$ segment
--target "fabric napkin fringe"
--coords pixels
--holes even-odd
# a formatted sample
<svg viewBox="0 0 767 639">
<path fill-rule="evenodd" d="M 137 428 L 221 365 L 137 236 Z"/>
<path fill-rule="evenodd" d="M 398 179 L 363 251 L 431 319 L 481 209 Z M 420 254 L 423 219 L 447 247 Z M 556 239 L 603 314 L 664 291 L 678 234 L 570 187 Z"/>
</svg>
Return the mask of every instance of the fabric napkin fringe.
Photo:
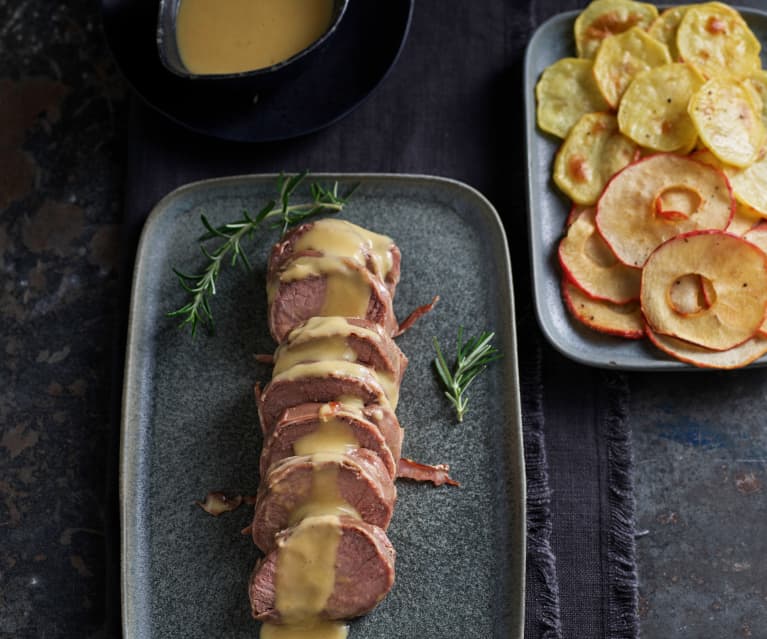
<svg viewBox="0 0 767 639">
<path fill-rule="evenodd" d="M 551 492 L 549 483 L 548 466 L 543 429 L 544 419 L 542 399 L 542 358 L 540 346 L 536 343 L 530 353 L 522 354 L 526 360 L 522 369 L 527 373 L 521 381 L 522 393 L 524 440 L 527 484 L 527 571 L 535 573 L 536 619 L 526 619 L 526 628 L 538 627 L 535 636 L 545 639 L 561 639 L 562 633 L 560 613 L 558 579 L 556 569 L 556 559 L 551 546 L 552 525 L 551 506 Z M 528 614 L 533 610 L 528 606 Z"/>
<path fill-rule="evenodd" d="M 638 602 L 638 579 L 636 567 L 635 528 L 635 501 L 633 487 L 633 458 L 631 444 L 631 432 L 627 425 L 629 397 L 629 387 L 625 375 L 605 372 L 603 377 L 608 396 L 607 433 L 610 521 L 608 540 L 608 572 L 611 595 L 608 599 L 610 607 L 608 618 L 608 636 L 612 639 L 634 639 L 639 635 Z"/>
</svg>

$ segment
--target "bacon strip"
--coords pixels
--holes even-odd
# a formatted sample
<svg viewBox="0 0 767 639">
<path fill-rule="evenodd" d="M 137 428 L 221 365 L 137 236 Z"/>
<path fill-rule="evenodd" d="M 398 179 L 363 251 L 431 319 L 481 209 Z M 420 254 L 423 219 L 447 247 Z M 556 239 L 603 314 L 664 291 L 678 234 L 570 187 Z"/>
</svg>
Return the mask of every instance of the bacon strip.
<svg viewBox="0 0 767 639">
<path fill-rule="evenodd" d="M 410 459 L 402 457 L 399 461 L 398 466 L 398 478 L 408 479 L 421 482 L 431 482 L 436 486 L 440 486 L 446 484 L 453 486 L 460 486 L 460 484 L 449 476 L 449 467 L 447 464 L 429 465 L 420 463 Z"/>
</svg>

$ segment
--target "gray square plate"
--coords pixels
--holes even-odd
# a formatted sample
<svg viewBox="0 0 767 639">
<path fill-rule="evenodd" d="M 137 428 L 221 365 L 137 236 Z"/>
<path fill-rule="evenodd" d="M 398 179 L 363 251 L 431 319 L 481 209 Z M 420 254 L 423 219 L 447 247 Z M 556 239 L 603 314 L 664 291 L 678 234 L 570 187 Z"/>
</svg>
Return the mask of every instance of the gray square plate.
<svg viewBox="0 0 767 639">
<path fill-rule="evenodd" d="M 536 125 L 535 86 L 540 75 L 545 68 L 560 58 L 575 55 L 573 36 L 573 23 L 579 12 L 574 11 L 556 15 L 538 28 L 527 46 L 524 69 L 528 178 L 528 206 L 531 254 L 536 313 L 541 327 L 549 342 L 564 355 L 580 363 L 606 368 L 633 370 L 700 370 L 686 364 L 672 359 L 651 345 L 648 340 L 628 340 L 601 334 L 584 327 L 571 318 L 562 300 L 560 292 L 560 269 L 557 261 L 556 250 L 569 209 L 569 203 L 553 184 L 551 177 L 554 156 L 560 144 L 559 140 L 540 131 Z M 767 65 L 767 13 L 753 9 L 738 8 L 763 45 L 762 55 L 763 65 Z M 762 357 L 750 366 L 763 366 L 767 364 L 767 357 Z"/>
<path fill-rule="evenodd" d="M 361 184 L 342 217 L 393 237 L 403 253 L 402 276 L 395 307 L 400 318 L 438 293 L 440 304 L 397 340 L 411 361 L 402 386 L 398 414 L 406 432 L 403 454 L 426 463 L 449 462 L 460 489 L 398 482 L 399 498 L 389 533 L 398 554 L 396 585 L 378 609 L 351 624 L 350 638 L 522 637 L 525 551 L 525 488 L 511 273 L 506 238 L 495 210 L 483 196 L 461 183 L 433 177 L 388 175 L 321 175 L 313 179 Z M 244 209 L 254 211 L 274 196 L 276 176 L 242 176 L 195 183 L 176 190 L 158 204 L 145 225 L 137 257 L 132 296 L 123 405 L 121 476 L 123 623 L 126 638 L 254 637 L 259 626 L 251 619 L 246 591 L 248 576 L 259 555 L 249 538 L 240 534 L 253 512 L 248 506 L 214 519 L 192 504 L 212 489 L 254 495 L 258 484 L 257 464 L 261 443 L 252 390 L 254 382 L 268 380 L 270 371 L 252 357 L 275 348 L 266 328 L 265 263 L 275 231 L 261 232 L 247 248 L 255 272 L 226 268 L 213 304 L 217 334 L 192 337 L 164 315 L 186 300 L 170 267 L 194 271 L 204 263 L 197 247 L 202 211 L 216 224 L 233 220 Z M 471 385 L 469 411 L 463 424 L 457 424 L 432 372 L 432 335 L 451 348 L 460 323 L 472 330 L 491 329 L 504 356 Z"/>
</svg>

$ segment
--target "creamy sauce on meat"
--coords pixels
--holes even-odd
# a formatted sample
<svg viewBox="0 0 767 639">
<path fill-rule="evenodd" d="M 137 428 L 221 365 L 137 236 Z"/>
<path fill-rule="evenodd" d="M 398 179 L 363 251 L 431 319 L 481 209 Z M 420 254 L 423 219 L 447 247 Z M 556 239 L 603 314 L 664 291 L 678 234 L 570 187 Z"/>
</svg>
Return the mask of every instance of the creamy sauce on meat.
<svg viewBox="0 0 767 639">
<path fill-rule="evenodd" d="M 317 315 L 324 316 L 336 316 L 365 317 L 370 302 L 371 292 L 371 284 L 362 267 L 355 267 L 342 258 L 330 255 L 322 256 L 301 256 L 291 261 L 287 267 L 280 275 L 280 282 L 287 282 L 314 277 L 325 277 L 325 295 L 322 306 Z"/>
<path fill-rule="evenodd" d="M 295 251 L 308 250 L 320 251 L 325 255 L 330 255 L 351 260 L 362 266 L 366 265 L 377 275 L 383 279 L 391 271 L 393 260 L 391 249 L 393 242 L 390 237 L 375 233 L 347 221 L 334 218 L 327 218 L 315 222 L 311 228 L 296 240 Z"/>
<path fill-rule="evenodd" d="M 234 73 L 268 67 L 287 59 L 304 49 L 323 35 L 330 25 L 333 13 L 333 0 L 213 0 L 182 0 L 178 10 L 176 33 L 177 44 L 184 65 L 191 73 L 202 74 Z"/>
<path fill-rule="evenodd" d="M 294 442 L 293 446 L 294 454 L 299 455 L 306 455 L 318 453 L 344 452 L 360 446 L 354 434 L 353 430 L 346 421 L 335 417 L 330 417 L 321 421 L 314 432 L 305 435 Z"/>
<path fill-rule="evenodd" d="M 382 372 L 377 372 L 366 366 L 353 362 L 342 360 L 323 360 L 295 364 L 272 378 L 272 384 L 277 380 L 293 380 L 305 377 L 314 377 L 321 378 L 334 376 L 355 378 L 361 381 L 377 385 L 381 390 L 377 393 L 376 402 L 391 406 L 392 411 L 396 409 L 399 396 L 399 390 L 393 375 Z"/>
<path fill-rule="evenodd" d="M 313 474 L 311 494 L 308 500 L 299 506 L 291 513 L 290 524 L 295 525 L 308 518 L 319 516 L 334 515 L 345 515 L 360 519 L 359 513 L 342 497 L 338 488 L 338 469 L 343 460 L 342 453 L 316 453 L 312 456 L 315 463 Z"/>
<path fill-rule="evenodd" d="M 278 375 L 296 364 L 324 360 L 334 360 L 357 361 L 357 354 L 348 344 L 345 336 L 327 336 L 318 338 L 311 341 L 303 341 L 299 343 L 290 343 L 281 345 L 276 351 L 273 375 Z"/>
<path fill-rule="evenodd" d="M 281 629 L 277 624 L 263 624 L 260 639 L 299 637 L 308 638 L 343 637 L 343 624 L 324 621 L 319 618 L 319 614 L 324 608 L 335 587 L 335 565 L 338 546 L 342 533 L 338 515 L 321 515 L 306 518 L 297 525 L 290 536 L 279 542 L 275 580 L 275 608 L 279 611 L 284 624 Z M 329 630 L 337 634 L 322 634 Z"/>
<path fill-rule="evenodd" d="M 319 338 L 337 335 L 346 337 L 352 335 L 363 337 L 374 341 L 381 340 L 381 334 L 373 328 L 369 328 L 365 326 L 359 326 L 348 321 L 347 317 L 339 316 L 318 316 L 310 318 L 288 335 L 285 343 L 291 346 L 299 344 Z"/>
</svg>

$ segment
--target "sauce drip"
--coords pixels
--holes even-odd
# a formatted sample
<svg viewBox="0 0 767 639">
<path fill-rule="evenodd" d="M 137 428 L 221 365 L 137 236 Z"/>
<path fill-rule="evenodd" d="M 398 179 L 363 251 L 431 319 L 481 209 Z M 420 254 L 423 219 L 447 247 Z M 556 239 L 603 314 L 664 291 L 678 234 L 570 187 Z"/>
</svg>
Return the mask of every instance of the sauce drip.
<svg viewBox="0 0 767 639">
<path fill-rule="evenodd" d="M 304 256 L 295 258 L 280 276 L 280 280 L 285 282 L 312 277 L 324 276 L 326 280 L 325 296 L 322 307 L 317 315 L 324 316 L 338 316 L 365 317 L 370 300 L 371 290 L 371 285 L 361 268 L 355 268 L 342 258 L 330 255 L 322 256 Z"/>
<path fill-rule="evenodd" d="M 392 258 L 391 247 L 393 243 L 390 237 L 375 233 L 347 221 L 331 218 L 327 218 L 318 221 L 306 232 L 299 237 L 296 242 L 296 251 L 309 250 L 317 250 L 326 255 L 349 259 L 362 266 L 369 266 L 374 273 L 383 279 L 388 274 L 392 266 Z M 368 265 L 368 260 L 373 263 Z"/>
<path fill-rule="evenodd" d="M 287 59 L 299 52 L 321 37 L 330 25 L 333 13 L 333 0 L 202 0 L 182 0 L 178 10 L 176 29 L 177 44 L 184 65 L 191 73 L 202 74 L 235 73 L 268 67 Z"/>
<path fill-rule="evenodd" d="M 292 380 L 304 377 L 315 377 L 319 378 L 337 376 L 356 378 L 364 382 L 371 382 L 379 387 L 380 391 L 376 398 L 377 403 L 387 404 L 394 411 L 398 400 L 398 388 L 392 375 L 382 372 L 378 373 L 364 365 L 344 360 L 321 360 L 323 361 L 305 362 L 296 364 L 274 376 L 272 382 L 276 380 Z"/>
<path fill-rule="evenodd" d="M 301 363 L 325 360 L 333 360 L 356 361 L 356 352 L 348 346 L 346 339 L 342 336 L 328 336 L 311 341 L 281 345 L 275 353 L 275 362 L 273 375 L 277 375 L 295 365 Z"/>
<path fill-rule="evenodd" d="M 334 416 L 333 404 L 325 404 L 320 411 L 320 422 L 316 430 L 298 439 L 294 444 L 294 452 L 298 455 L 311 455 L 314 463 L 311 494 L 307 502 L 299 506 L 291 515 L 291 525 L 296 526 L 294 532 L 280 545 L 276 573 L 275 608 L 279 611 L 284 623 L 280 625 L 267 623 L 262 625 L 260 639 L 347 639 L 348 626 L 340 622 L 324 620 L 318 617 L 335 587 L 335 563 L 338 544 L 341 536 L 340 515 L 360 518 L 359 513 L 340 496 L 337 479 L 338 465 L 343 459 L 343 453 L 359 445 L 350 426 Z"/>
</svg>

